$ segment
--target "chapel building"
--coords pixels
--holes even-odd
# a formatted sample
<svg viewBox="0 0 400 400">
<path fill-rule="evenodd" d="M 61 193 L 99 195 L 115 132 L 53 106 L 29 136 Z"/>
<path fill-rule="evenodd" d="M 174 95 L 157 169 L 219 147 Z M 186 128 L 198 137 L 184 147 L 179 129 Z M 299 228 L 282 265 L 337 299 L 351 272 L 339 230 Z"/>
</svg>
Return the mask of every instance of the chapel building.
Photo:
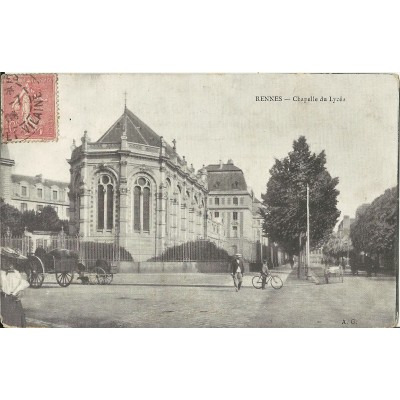
<svg viewBox="0 0 400 400">
<path fill-rule="evenodd" d="M 162 254 L 166 248 L 186 242 L 204 238 L 217 240 L 223 232 L 220 224 L 207 218 L 206 205 L 208 190 L 207 168 L 203 168 L 198 171 L 177 153 L 176 142 L 171 146 L 129 110 L 125 107 L 124 114 L 95 142 L 91 142 L 86 131 L 82 139 L 82 143 L 79 147 L 73 146 L 70 163 L 70 234 L 82 236 L 85 240 L 117 242 L 129 251 L 136 261 L 143 261 Z"/>
</svg>

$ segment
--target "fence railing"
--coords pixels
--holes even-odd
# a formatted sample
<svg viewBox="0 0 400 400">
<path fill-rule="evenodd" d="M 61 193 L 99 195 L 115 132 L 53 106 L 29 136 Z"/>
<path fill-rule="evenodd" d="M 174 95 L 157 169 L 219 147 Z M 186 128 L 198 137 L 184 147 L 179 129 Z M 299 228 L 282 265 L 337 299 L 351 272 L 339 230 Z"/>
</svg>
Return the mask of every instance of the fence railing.
<svg viewBox="0 0 400 400">
<path fill-rule="evenodd" d="M 227 261 L 236 253 L 241 253 L 244 259 L 250 262 L 257 262 L 260 257 L 259 243 L 255 243 L 239 237 L 235 242 L 217 239 L 198 239 L 186 242 L 169 243 L 161 254 L 137 254 L 131 253 L 126 249 L 120 245 L 117 237 L 110 241 L 106 241 L 99 239 L 91 239 L 61 234 L 44 236 L 24 235 L 18 237 L 4 236 L 0 238 L 0 242 L 1 246 L 7 246 L 19 250 L 22 254 L 26 255 L 35 251 L 38 247 L 42 247 L 46 252 L 56 249 L 67 249 L 78 253 L 81 262 L 89 265 L 94 264 L 99 259 L 108 260 L 110 263 L 148 260 L 165 262 L 170 261 L 182 262 L 189 261 Z M 144 253 L 150 249 L 143 247 Z M 263 255 L 267 254 L 266 247 Z"/>
<path fill-rule="evenodd" d="M 33 247 L 33 243 L 30 237 L 28 236 L 13 237 L 9 236 L 5 236 L 0 238 L 0 246 L 3 247 L 9 247 L 20 252 L 21 254 L 26 255 L 31 252 L 32 252 Z"/>
</svg>

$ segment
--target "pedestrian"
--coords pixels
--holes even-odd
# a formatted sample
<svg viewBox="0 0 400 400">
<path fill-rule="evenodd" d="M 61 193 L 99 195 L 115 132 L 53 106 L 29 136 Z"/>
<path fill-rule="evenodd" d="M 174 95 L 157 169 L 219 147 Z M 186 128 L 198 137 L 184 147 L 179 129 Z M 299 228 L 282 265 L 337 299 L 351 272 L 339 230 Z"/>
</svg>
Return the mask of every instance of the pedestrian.
<svg viewBox="0 0 400 400">
<path fill-rule="evenodd" d="M 240 290 L 242 285 L 244 272 L 244 266 L 241 254 L 235 254 L 235 256 L 231 264 L 231 274 L 233 277 L 235 288 L 237 292 Z"/>
<path fill-rule="evenodd" d="M 294 259 L 292 255 L 289 257 L 289 261 L 291 268 L 292 270 L 294 266 Z"/>
<path fill-rule="evenodd" d="M 341 264 L 343 271 L 344 272 L 345 272 L 346 266 L 346 262 L 344 257 L 342 257 L 341 260 Z"/>
<path fill-rule="evenodd" d="M 1 249 L 0 256 L 0 293 L 1 305 L 0 320 L 5 327 L 26 327 L 26 323 L 25 316 L 21 301 L 23 290 L 29 286 L 25 273 L 18 272 L 18 260 L 26 260 L 26 257 L 19 254 L 10 248 L 4 247 Z"/>
<path fill-rule="evenodd" d="M 264 258 L 261 272 L 262 278 L 262 290 L 264 290 L 266 285 L 266 280 L 269 274 L 268 261 L 269 260 L 265 259 Z"/>
</svg>

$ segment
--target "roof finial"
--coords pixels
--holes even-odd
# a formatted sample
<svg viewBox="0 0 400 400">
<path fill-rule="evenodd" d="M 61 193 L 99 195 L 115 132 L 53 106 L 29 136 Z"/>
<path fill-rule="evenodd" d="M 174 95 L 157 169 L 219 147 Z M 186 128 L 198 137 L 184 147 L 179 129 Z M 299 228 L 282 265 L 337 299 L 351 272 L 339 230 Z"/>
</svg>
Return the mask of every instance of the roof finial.
<svg viewBox="0 0 400 400">
<path fill-rule="evenodd" d="M 127 93 L 125 90 L 124 95 L 124 110 L 125 112 L 127 108 L 126 103 L 127 105 Z"/>
<path fill-rule="evenodd" d="M 176 139 L 174 139 L 172 141 L 173 145 L 173 149 L 176 153 Z"/>
</svg>

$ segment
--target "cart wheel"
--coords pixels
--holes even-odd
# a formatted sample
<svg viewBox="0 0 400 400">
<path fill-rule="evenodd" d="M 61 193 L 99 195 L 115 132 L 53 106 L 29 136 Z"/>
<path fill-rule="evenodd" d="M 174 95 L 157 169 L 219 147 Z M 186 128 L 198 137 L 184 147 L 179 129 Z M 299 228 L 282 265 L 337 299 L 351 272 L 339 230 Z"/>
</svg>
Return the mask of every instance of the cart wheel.
<svg viewBox="0 0 400 400">
<path fill-rule="evenodd" d="M 44 267 L 43 263 L 38 257 L 34 256 L 33 256 L 29 258 L 29 266 L 27 270 L 27 278 L 31 288 L 39 288 L 42 286 L 44 279 L 45 274 L 44 271 Z"/>
<path fill-rule="evenodd" d="M 59 272 L 61 273 L 56 273 L 56 279 L 58 283 L 61 287 L 66 287 L 70 285 L 73 279 L 73 273 L 71 272 Z"/>
<path fill-rule="evenodd" d="M 111 283 L 113 279 L 113 275 L 112 273 L 108 273 L 108 275 L 107 273 L 104 280 L 104 284 L 108 285 L 111 284 Z"/>
<path fill-rule="evenodd" d="M 271 276 L 271 281 L 270 279 L 271 285 L 274 289 L 280 289 L 283 285 L 283 283 L 280 277 L 278 276 Z"/>
<path fill-rule="evenodd" d="M 97 276 L 96 274 L 92 273 L 91 272 L 88 276 L 89 280 L 89 283 L 92 285 L 94 285 L 98 283 Z"/>
<path fill-rule="evenodd" d="M 106 284 L 106 280 L 107 274 L 104 270 L 104 269 L 100 267 L 96 267 L 95 269 L 96 277 L 98 284 L 102 285 Z"/>
<path fill-rule="evenodd" d="M 259 275 L 252 277 L 252 282 L 253 286 L 257 289 L 261 289 L 262 285 L 262 277 Z"/>
</svg>

